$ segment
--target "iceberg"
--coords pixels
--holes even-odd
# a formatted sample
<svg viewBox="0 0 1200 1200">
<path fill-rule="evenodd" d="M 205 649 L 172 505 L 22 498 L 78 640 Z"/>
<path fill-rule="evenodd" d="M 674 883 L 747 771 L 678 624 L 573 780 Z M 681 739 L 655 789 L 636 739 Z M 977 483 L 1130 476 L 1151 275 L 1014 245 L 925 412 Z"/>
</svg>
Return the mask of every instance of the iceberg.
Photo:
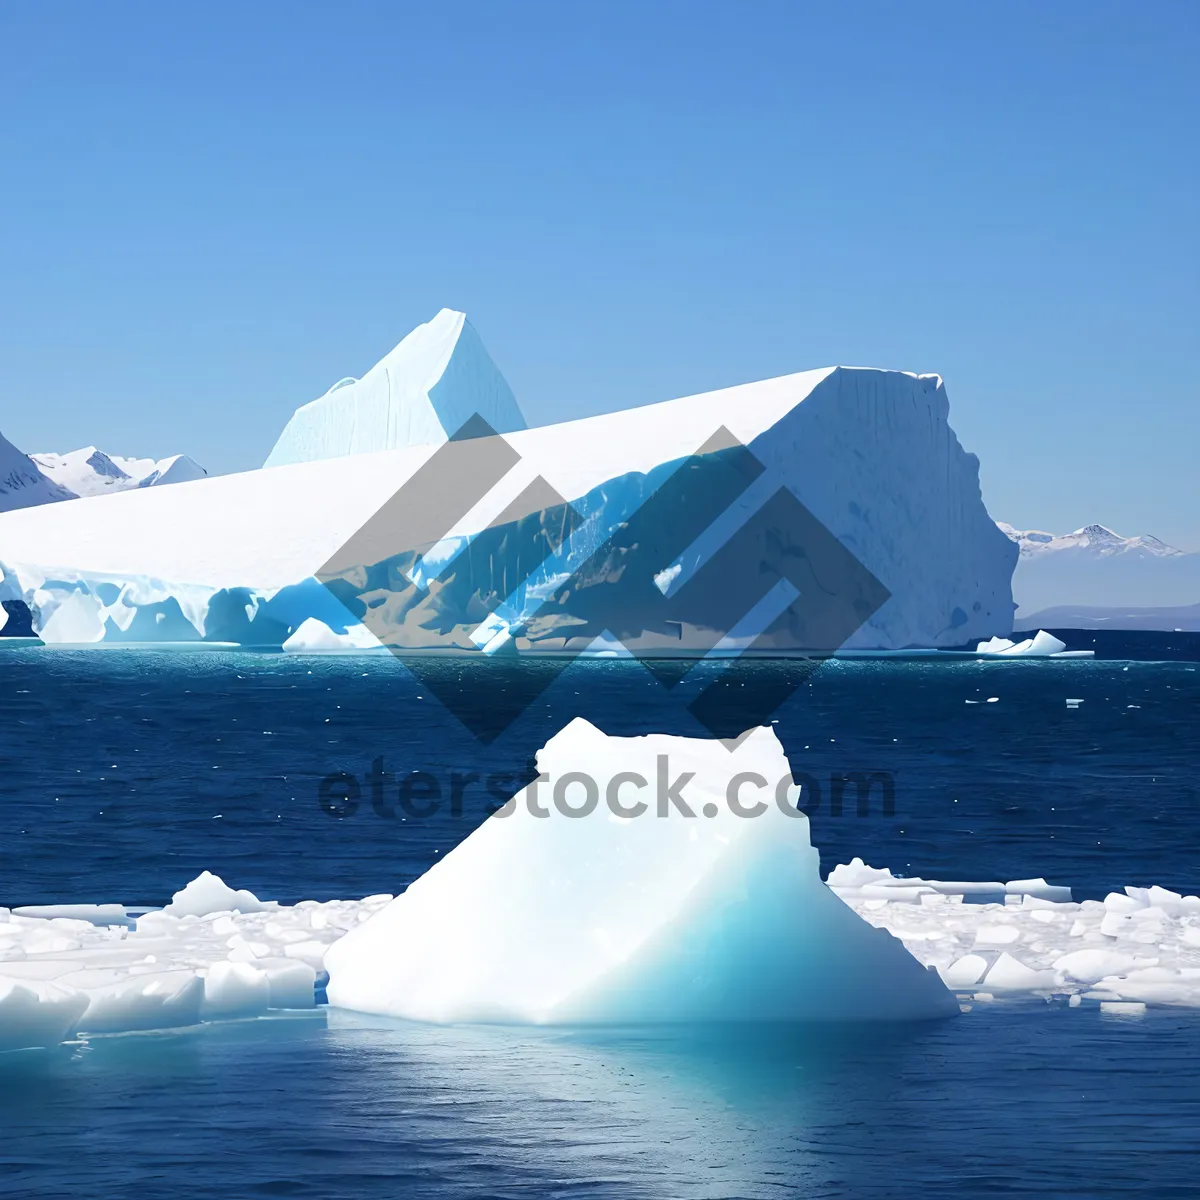
<svg viewBox="0 0 1200 1200">
<path fill-rule="evenodd" d="M 633 653 L 693 656 L 757 647 L 774 654 L 834 650 L 784 606 L 764 642 L 728 623 L 730 594 L 777 570 L 773 553 L 806 572 L 798 588 L 787 577 L 763 604 L 822 594 L 827 580 L 778 497 L 790 497 L 871 578 L 851 603 L 864 619 L 843 644 L 849 652 L 953 647 L 1012 631 L 1011 575 L 1018 549 L 991 521 L 980 495 L 977 458 L 963 450 L 948 422 L 948 400 L 940 377 L 866 368 L 825 368 L 569 422 L 502 434 L 506 469 L 488 481 L 464 467 L 446 477 L 463 512 L 447 512 L 444 527 L 428 528 L 429 512 L 408 512 L 391 544 L 357 553 L 356 536 L 431 461 L 460 411 L 443 406 L 444 425 L 417 415 L 407 424 L 377 415 L 442 404 L 442 384 L 466 387 L 481 371 L 453 366 L 468 336 L 460 314 L 442 315 L 410 336 L 427 348 L 435 327 L 448 362 L 432 391 L 423 391 L 433 352 L 385 358 L 387 384 L 347 385 L 293 417 L 266 469 L 0 515 L 0 597 L 27 605 L 34 631 L 50 645 L 207 641 L 278 650 L 311 618 L 370 647 L 384 618 L 389 648 L 467 651 L 575 653 L 609 634 Z M 754 460 L 757 475 L 730 502 L 719 501 L 738 445 Z M 613 607 L 614 583 L 624 573 L 646 609 Z M 649 536 L 634 537 L 630 519 L 657 506 Z M 725 589 L 700 586 L 716 574 Z"/>
<path fill-rule="evenodd" d="M 287 653 L 303 654 L 324 653 L 355 653 L 371 650 L 384 650 L 383 646 L 366 627 L 360 624 L 351 626 L 346 633 L 336 633 L 325 623 L 314 617 L 308 617 L 283 644 L 282 649 Z"/>
<path fill-rule="evenodd" d="M 771 728 L 749 730 L 737 743 L 667 736 L 609 737 L 578 717 L 537 753 L 539 778 L 380 911 L 335 944 L 325 956 L 329 1003 L 356 1010 L 426 1021 L 554 1024 L 902 1020 L 951 1015 L 958 1007 L 937 977 L 920 967 L 895 939 L 857 919 L 824 885 L 783 750 Z"/>
<path fill-rule="evenodd" d="M 462 313 L 443 308 L 432 320 L 417 327 L 360 379 L 346 378 L 334 384 L 324 395 L 296 410 L 266 460 L 266 467 L 359 454 L 414 445 L 429 445 L 444 442 L 476 413 L 496 432 L 506 433 L 525 428 L 525 422 L 511 389 L 490 358 L 473 326 Z"/>
<path fill-rule="evenodd" d="M 1068 651 L 1064 642 L 1043 630 L 1039 630 L 1033 637 L 1016 642 L 1009 638 L 995 637 L 979 643 L 976 649 L 978 655 L 986 657 L 1070 658 L 1094 658 L 1094 651 Z"/>
</svg>

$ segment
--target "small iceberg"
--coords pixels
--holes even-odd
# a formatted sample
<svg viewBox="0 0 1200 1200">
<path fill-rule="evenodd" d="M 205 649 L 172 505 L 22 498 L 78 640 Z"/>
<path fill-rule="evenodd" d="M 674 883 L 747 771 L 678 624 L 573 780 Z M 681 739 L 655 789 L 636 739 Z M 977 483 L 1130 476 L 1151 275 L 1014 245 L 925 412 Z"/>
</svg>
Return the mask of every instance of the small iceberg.
<svg viewBox="0 0 1200 1200">
<path fill-rule="evenodd" d="M 1034 637 L 1018 642 L 1006 638 L 996 637 L 980 642 L 976 649 L 976 654 L 987 657 L 1084 658 L 1094 658 L 1094 651 L 1068 651 L 1064 642 L 1043 630 L 1039 630 Z"/>
</svg>

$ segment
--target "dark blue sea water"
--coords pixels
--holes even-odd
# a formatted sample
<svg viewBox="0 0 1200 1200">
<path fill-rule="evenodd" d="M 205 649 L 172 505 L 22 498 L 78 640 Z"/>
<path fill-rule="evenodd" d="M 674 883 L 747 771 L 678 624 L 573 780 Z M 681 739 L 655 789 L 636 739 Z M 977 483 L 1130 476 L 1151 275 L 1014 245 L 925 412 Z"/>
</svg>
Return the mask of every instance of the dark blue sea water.
<svg viewBox="0 0 1200 1200">
<path fill-rule="evenodd" d="M 1138 1020 L 1036 1005 L 979 1005 L 954 1021 L 895 1031 L 766 1030 L 749 1040 L 718 1031 L 577 1033 L 427 1028 L 331 1013 L 92 1041 L 88 1046 L 0 1057 L 0 1183 L 5 1195 L 597 1196 L 1200 1196 L 1200 1016 L 1158 1011 Z M 476 741 L 400 663 L 390 658 L 311 658 L 204 653 L 0 651 L 0 904 L 98 900 L 156 905 L 205 867 L 264 896 L 287 901 L 397 891 L 468 833 L 489 811 L 488 776 L 501 794 L 519 785 L 531 752 L 576 714 L 614 733 L 702 732 L 682 705 L 633 662 L 578 661 L 489 746 Z M 832 662 L 811 676 L 774 716 L 794 769 L 808 777 L 814 834 L 826 867 L 851 857 L 930 877 L 1000 880 L 1041 874 L 1091 897 L 1132 882 L 1195 891 L 1200 884 L 1200 664 L 1185 661 L 925 662 Z M 406 818 L 387 791 L 375 811 L 366 777 L 376 759 L 392 775 L 427 772 L 443 803 L 432 819 Z M 460 660 L 445 664 L 472 703 L 492 705 L 504 683 Z M 801 664 L 756 662 L 737 667 L 750 704 Z M 831 776 L 876 775 L 862 815 L 850 784 L 839 816 L 830 811 Z M 356 811 L 322 797 L 321 781 L 340 772 L 362 780 Z M 894 811 L 885 813 L 883 780 L 891 781 Z"/>
</svg>

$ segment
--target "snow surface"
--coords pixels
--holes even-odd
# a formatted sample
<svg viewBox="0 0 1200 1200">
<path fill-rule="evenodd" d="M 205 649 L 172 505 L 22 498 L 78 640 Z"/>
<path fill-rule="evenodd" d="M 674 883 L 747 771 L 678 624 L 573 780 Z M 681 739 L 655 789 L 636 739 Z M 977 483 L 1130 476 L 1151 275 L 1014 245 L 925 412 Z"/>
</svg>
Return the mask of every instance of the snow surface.
<svg viewBox="0 0 1200 1200">
<path fill-rule="evenodd" d="M 525 422 L 511 389 L 490 358 L 474 328 L 463 313 L 444 308 L 430 321 L 417 327 L 361 379 L 343 378 L 322 396 L 296 410 L 265 462 L 267 467 L 447 441 L 473 414 L 480 414 L 494 431 L 505 433 L 525 428 Z"/>
<path fill-rule="evenodd" d="M 1018 552 L 989 517 L 980 496 L 977 458 L 964 452 L 947 422 L 948 404 L 940 378 L 873 369 L 829 368 L 506 435 L 520 462 L 450 530 L 432 530 L 425 549 L 435 551 L 436 586 L 392 592 L 395 606 L 410 613 L 399 644 L 418 647 L 424 638 L 474 651 L 482 598 L 492 592 L 507 597 L 486 636 L 520 648 L 564 649 L 581 623 L 569 608 L 533 640 L 520 632 L 557 584 L 568 577 L 722 426 L 751 449 L 765 471 L 677 562 L 649 566 L 674 592 L 781 487 L 789 489 L 881 582 L 892 596 L 845 646 L 850 650 L 953 646 L 1011 632 L 1010 574 Z M 67 510 L 37 509 L 0 515 L 0 598 L 24 600 L 33 612 L 36 631 L 49 643 L 213 640 L 253 646 L 280 646 L 311 617 L 340 635 L 359 624 L 366 601 L 349 613 L 313 576 L 432 454 L 435 446 L 409 447 L 310 462 L 79 501 Z M 557 552 L 544 559 L 544 503 L 516 513 L 509 506 L 539 477 L 586 518 Z M 720 616 L 696 610 L 681 627 L 644 629 L 636 648 L 687 651 L 688 639 Z M 505 511 L 508 522 L 478 555 L 460 552 Z M 404 561 L 384 562 L 381 569 L 393 588 L 418 564 L 412 551 Z M 543 562 L 527 577 L 522 562 Z"/>
<path fill-rule="evenodd" d="M 943 986 L 915 963 L 895 940 L 852 918 L 823 885 L 782 747 L 769 727 L 750 730 L 733 749 L 720 741 L 666 736 L 610 737 L 579 717 L 553 737 L 537 755 L 537 768 L 548 780 L 541 809 L 527 787 L 369 921 L 352 930 L 325 955 L 331 1005 L 425 1021 L 559 1024 L 817 1020 L 919 1019 L 958 1011 Z M 738 814 L 726 796 L 737 778 L 791 790 L 789 814 L 772 801 L 754 817 Z M 642 794 L 650 796 L 648 812 L 622 817 L 608 801 L 583 817 L 571 813 L 587 796 L 587 777 L 597 798 L 614 794 L 627 814 Z M 704 815 L 685 815 L 655 781 L 688 775 L 682 800 Z"/>
<path fill-rule="evenodd" d="M 107 455 L 92 445 L 65 454 L 41 453 L 29 456 L 42 473 L 76 497 L 98 496 L 131 489 L 178 483 L 206 477 L 207 471 L 186 455 L 176 455 L 161 460 L 128 458 Z"/>
<path fill-rule="evenodd" d="M 1200 554 L 1183 552 L 1151 536 L 1124 537 L 1096 523 L 1062 536 L 1035 530 L 1020 531 L 1000 521 L 997 526 L 1019 547 L 1019 558 L 1013 578 L 1014 598 L 1019 606 L 1017 627 L 1028 628 L 1037 623 L 1065 628 L 1121 628 L 1172 629 L 1170 612 L 1158 617 L 1150 610 L 1133 617 L 1137 625 L 1122 624 L 1125 610 L 1172 609 L 1200 604 Z M 1086 610 L 1096 610 L 1090 619 Z"/>
</svg>

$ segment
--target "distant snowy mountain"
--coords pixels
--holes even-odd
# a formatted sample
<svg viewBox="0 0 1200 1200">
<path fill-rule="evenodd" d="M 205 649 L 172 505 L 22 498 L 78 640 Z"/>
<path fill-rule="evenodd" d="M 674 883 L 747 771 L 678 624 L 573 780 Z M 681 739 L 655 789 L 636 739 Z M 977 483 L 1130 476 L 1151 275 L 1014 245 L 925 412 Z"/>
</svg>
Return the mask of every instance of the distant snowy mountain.
<svg viewBox="0 0 1200 1200">
<path fill-rule="evenodd" d="M 107 455 L 92 445 L 66 454 L 41 453 L 29 456 L 43 474 L 75 497 L 93 496 L 138 488 L 189 481 L 206 477 L 207 471 L 186 455 L 176 455 L 161 460 L 126 458 Z"/>
<path fill-rule="evenodd" d="M 1024 559 L 1067 551 L 1079 551 L 1093 558 L 1132 554 L 1138 557 L 1152 557 L 1156 558 L 1182 556 L 1182 552 L 1154 537 L 1146 535 L 1126 538 L 1099 524 L 1091 524 L 1064 536 L 1035 530 L 1021 531 L 1004 522 L 997 522 L 998 527 L 1020 547 L 1020 554 Z"/>
<path fill-rule="evenodd" d="M 40 505 L 73 498 L 73 494 L 48 477 L 30 457 L 24 454 L 0 434 L 0 512 Z"/>
<path fill-rule="evenodd" d="M 1153 620 L 1152 611 L 1161 611 L 1163 622 L 1176 619 L 1168 610 L 1188 607 L 1200 602 L 1200 554 L 1186 553 L 1149 535 L 1125 537 L 1102 525 L 1092 524 L 1068 534 L 1059 535 L 1036 530 L 1018 530 L 1002 521 L 996 524 L 1019 548 L 1019 557 L 1013 580 L 1014 598 L 1018 606 L 1017 626 L 1039 619 L 1044 626 L 1050 619 L 1045 610 L 1057 610 L 1066 620 L 1066 614 L 1118 610 L 1144 610 L 1138 621 Z"/>
</svg>

